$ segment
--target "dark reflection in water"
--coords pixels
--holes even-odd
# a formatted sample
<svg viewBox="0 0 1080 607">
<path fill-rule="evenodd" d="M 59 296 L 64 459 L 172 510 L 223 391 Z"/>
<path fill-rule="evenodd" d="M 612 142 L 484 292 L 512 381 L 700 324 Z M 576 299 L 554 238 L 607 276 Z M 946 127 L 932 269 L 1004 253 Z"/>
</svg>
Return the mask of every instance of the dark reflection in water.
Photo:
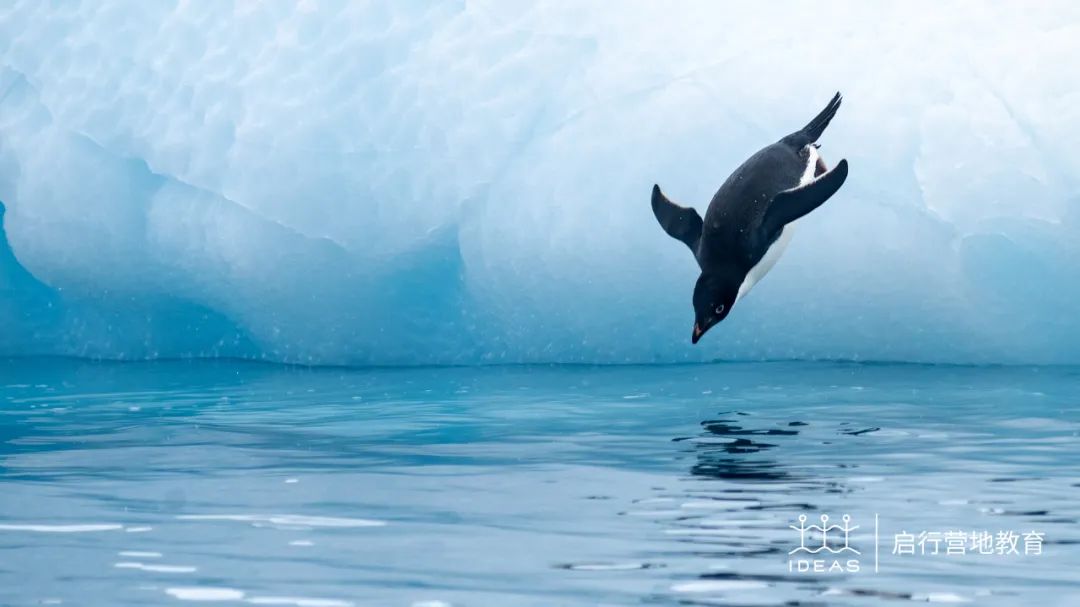
<svg viewBox="0 0 1080 607">
<path fill-rule="evenodd" d="M 747 428 L 743 420 L 748 419 L 745 413 L 733 412 L 732 418 L 701 421 L 704 432 L 697 437 L 681 437 L 673 440 L 680 442 L 689 441 L 693 443 L 697 461 L 690 469 L 691 475 L 724 480 L 790 480 L 791 474 L 782 468 L 776 459 L 765 457 L 749 457 L 777 447 L 774 443 L 760 441 L 747 437 L 768 436 L 772 437 L 797 435 L 797 431 L 772 428 L 764 429 Z"/>
</svg>

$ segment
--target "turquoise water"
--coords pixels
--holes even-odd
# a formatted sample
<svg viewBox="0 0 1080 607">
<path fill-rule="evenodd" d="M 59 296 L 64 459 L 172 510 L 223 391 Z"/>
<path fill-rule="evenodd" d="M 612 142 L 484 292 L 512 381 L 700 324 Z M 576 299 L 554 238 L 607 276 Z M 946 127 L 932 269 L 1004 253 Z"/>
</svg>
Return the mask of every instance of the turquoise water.
<svg viewBox="0 0 1080 607">
<path fill-rule="evenodd" d="M 983 368 L 791 363 L 626 367 L 525 367 L 376 369 L 303 369 L 233 362 L 98 363 L 43 359 L 0 362 L 0 605 L 294 605 L 302 607 L 492 605 L 895 605 L 910 601 L 965 602 L 980 605 L 1074 605 L 1080 602 L 1080 370 L 1069 368 Z M 859 571 L 803 572 L 790 552 L 800 547 L 799 514 L 852 524 L 841 565 L 858 559 Z M 1017 533 L 1019 554 L 944 554 L 895 554 L 898 533 Z M 1025 553 L 1025 534 L 1041 533 L 1041 554 Z"/>
</svg>

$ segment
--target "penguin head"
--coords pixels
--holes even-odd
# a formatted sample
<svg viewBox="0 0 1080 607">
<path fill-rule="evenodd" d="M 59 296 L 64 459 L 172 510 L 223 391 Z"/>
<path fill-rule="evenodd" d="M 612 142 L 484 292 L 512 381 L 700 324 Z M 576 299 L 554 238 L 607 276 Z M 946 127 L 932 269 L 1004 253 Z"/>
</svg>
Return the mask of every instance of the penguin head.
<svg viewBox="0 0 1080 607">
<path fill-rule="evenodd" d="M 693 296 L 693 303 L 695 314 L 695 322 L 692 337 L 692 343 L 696 344 L 705 333 L 713 326 L 726 318 L 734 304 L 737 296 L 740 282 L 733 280 L 721 273 L 702 273 L 695 286 Z"/>
</svg>

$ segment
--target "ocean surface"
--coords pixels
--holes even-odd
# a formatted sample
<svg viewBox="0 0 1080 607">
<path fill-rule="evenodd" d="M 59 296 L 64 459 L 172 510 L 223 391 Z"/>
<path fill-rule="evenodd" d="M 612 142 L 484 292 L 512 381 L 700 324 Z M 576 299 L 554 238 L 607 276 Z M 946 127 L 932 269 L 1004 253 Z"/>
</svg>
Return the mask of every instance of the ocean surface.
<svg viewBox="0 0 1080 607">
<path fill-rule="evenodd" d="M 420 607 L 598 605 L 901 605 L 912 602 L 1063 606 L 1080 603 L 1080 369 L 784 363 L 606 367 L 551 366 L 354 369 L 290 367 L 240 362 L 93 363 L 61 359 L 0 360 L 0 606 L 273 605 L 316 607 L 375 605 Z"/>
</svg>

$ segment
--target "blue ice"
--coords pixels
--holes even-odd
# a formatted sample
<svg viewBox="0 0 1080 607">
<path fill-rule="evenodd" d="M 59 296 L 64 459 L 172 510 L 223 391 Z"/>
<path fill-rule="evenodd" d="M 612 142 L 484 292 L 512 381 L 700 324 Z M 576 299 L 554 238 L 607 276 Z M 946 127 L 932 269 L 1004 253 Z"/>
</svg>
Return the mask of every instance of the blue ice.
<svg viewBox="0 0 1080 607">
<path fill-rule="evenodd" d="M 671 362 L 707 360 L 831 359 L 982 363 L 1080 363 L 1080 213 L 1079 92 L 1074 73 L 1080 38 L 1080 8 L 1069 2 L 967 6 L 845 4 L 822 19 L 820 3 L 736 6 L 711 2 L 657 3 L 551 2 L 44 2 L 28 0 L 0 4 L 0 198 L 6 207 L 0 265 L 0 354 L 44 353 L 127 359 L 178 356 L 234 356 L 304 363 L 399 364 L 505 362 Z M 694 261 L 655 225 L 647 201 L 654 181 L 676 200 L 702 208 L 729 171 L 754 150 L 805 123 L 839 88 L 847 101 L 823 139 L 825 160 L 850 159 L 852 173 L 842 192 L 798 226 L 792 245 L 777 267 L 701 345 L 689 346 Z"/>
</svg>

